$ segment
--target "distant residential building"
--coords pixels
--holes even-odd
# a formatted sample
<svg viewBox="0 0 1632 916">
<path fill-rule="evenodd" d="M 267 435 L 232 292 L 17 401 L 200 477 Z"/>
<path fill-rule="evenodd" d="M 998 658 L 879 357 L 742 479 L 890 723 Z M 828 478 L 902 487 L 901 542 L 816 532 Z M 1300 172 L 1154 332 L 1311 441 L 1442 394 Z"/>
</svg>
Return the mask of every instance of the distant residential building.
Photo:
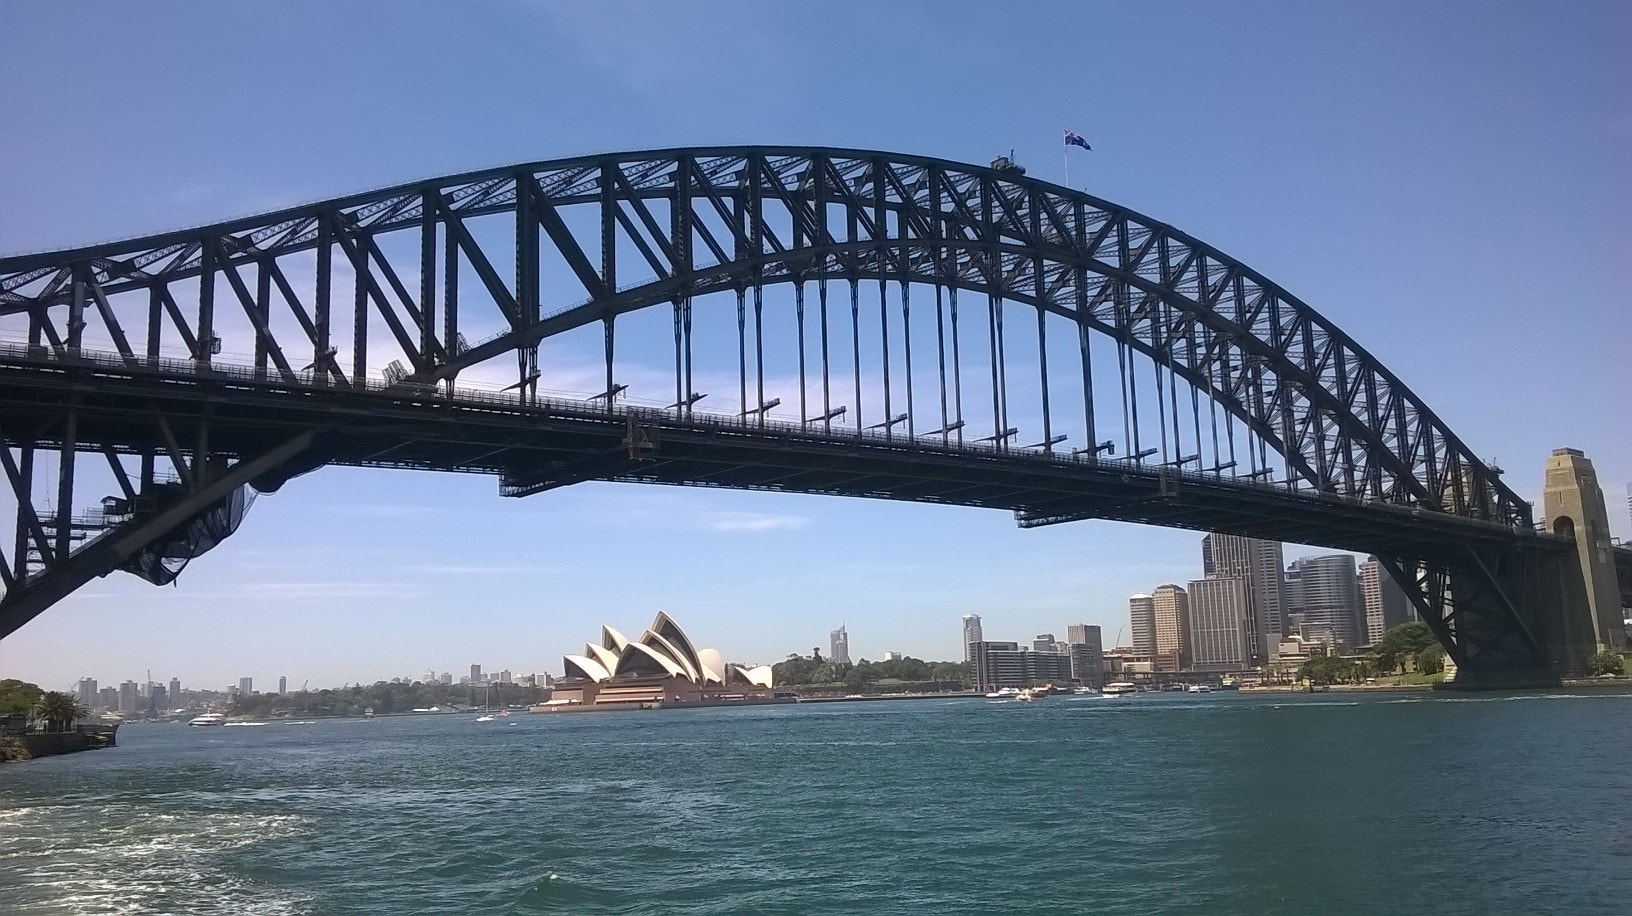
<svg viewBox="0 0 1632 916">
<path fill-rule="evenodd" d="M 832 663 L 848 665 L 852 663 L 849 649 L 847 629 L 842 624 L 840 627 L 830 632 L 830 648 L 829 659 Z"/>
<path fill-rule="evenodd" d="M 1293 562 L 1291 571 L 1296 574 L 1288 580 L 1296 582 L 1305 633 L 1322 626 L 1329 628 L 1337 643 L 1342 646 L 1357 647 L 1362 644 L 1364 629 L 1359 586 L 1355 558 L 1347 553 L 1301 558 Z"/>
<path fill-rule="evenodd" d="M 1375 557 L 1371 557 L 1358 567 L 1358 579 L 1366 630 L 1366 644 L 1375 645 L 1389 629 L 1416 618 L 1413 608 L 1404 591 Z"/>
<path fill-rule="evenodd" d="M 1032 685 L 1050 685 L 1063 686 L 1072 679 L 1070 656 L 1053 651 L 1027 653 L 1028 672 Z"/>
<path fill-rule="evenodd" d="M 140 711 L 140 704 L 139 685 L 132 681 L 126 680 L 119 686 L 119 697 L 118 708 L 120 712 L 127 712 L 134 713 Z"/>
<path fill-rule="evenodd" d="M 282 696 L 287 694 L 287 680 L 286 676 L 280 676 L 278 680 L 278 695 Z"/>
<path fill-rule="evenodd" d="M 119 702 L 120 698 L 118 689 L 113 687 L 100 688 L 98 701 L 97 705 L 99 709 L 109 711 L 117 711 L 119 708 Z"/>
<path fill-rule="evenodd" d="M 1066 654 L 1070 662 L 1070 679 L 1096 689 L 1103 686 L 1105 669 L 1101 627 L 1083 624 L 1073 624 L 1068 626 Z"/>
<path fill-rule="evenodd" d="M 1035 635 L 1032 647 L 1033 651 L 1040 652 L 1056 652 L 1056 645 L 1057 641 L 1053 633 L 1049 633 Z"/>
<path fill-rule="evenodd" d="M 976 641 L 967 645 L 976 690 L 989 691 L 1002 686 L 1027 687 L 1025 669 L 1018 643 L 997 641 Z"/>
<path fill-rule="evenodd" d="M 513 672 L 509 669 L 502 669 L 498 675 L 498 683 L 505 685 L 509 685 L 513 683 Z"/>
<path fill-rule="evenodd" d="M 95 679 L 86 677 L 79 680 L 77 693 L 79 702 L 88 709 L 98 708 L 100 698 L 98 685 Z"/>
<path fill-rule="evenodd" d="M 170 699 L 164 685 L 154 683 L 152 687 L 148 699 L 147 709 L 150 714 L 158 715 L 170 710 Z"/>
<path fill-rule="evenodd" d="M 1132 646 L 1135 653 L 1148 657 L 1154 655 L 1156 643 L 1155 630 L 1155 610 L 1154 599 L 1152 595 L 1140 593 L 1129 597 L 1130 627 Z"/>
<path fill-rule="evenodd" d="M 1252 603 L 1248 578 L 1240 576 L 1229 576 L 1190 581 L 1188 591 L 1188 625 L 1190 648 L 1189 670 L 1204 672 L 1239 671 L 1253 666 L 1257 648 L 1250 624 Z M 1277 649 L 1281 640 L 1277 632 Z"/>
<path fill-rule="evenodd" d="M 168 691 L 172 702 L 180 704 L 181 700 L 181 685 L 179 679 L 172 677 L 169 682 Z"/>
<path fill-rule="evenodd" d="M 1190 666 L 1190 642 L 1188 604 L 1188 596 L 1184 589 L 1174 584 L 1165 584 L 1158 587 L 1152 595 L 1154 614 L 1155 647 L 1153 661 L 1159 671 L 1182 671 Z"/>
<path fill-rule="evenodd" d="M 445 672 L 440 674 L 438 679 L 443 686 L 451 686 L 453 683 L 453 677 L 451 672 Z"/>
<path fill-rule="evenodd" d="M 973 657 L 974 676 L 977 689 L 987 691 L 1008 687 L 1020 688 L 1045 684 L 1064 684 L 1071 679 L 1070 657 L 1051 652 L 1037 652 L 1013 642 L 983 641 L 969 646 Z"/>
<path fill-rule="evenodd" d="M 902 659 L 905 657 L 902 652 L 892 650 L 883 653 L 883 661 L 897 661 Z"/>
<path fill-rule="evenodd" d="M 247 698 L 253 695 L 253 677 L 241 677 L 238 683 L 238 691 L 240 695 Z"/>
<path fill-rule="evenodd" d="M 962 617 L 963 629 L 963 640 L 965 648 L 965 662 L 974 662 L 973 646 L 983 641 L 981 619 L 978 615 L 968 614 Z"/>
<path fill-rule="evenodd" d="M 473 684 L 477 684 L 481 683 L 483 679 L 481 664 L 471 664 L 470 669 L 469 682 Z"/>
<path fill-rule="evenodd" d="M 1202 543 L 1204 578 L 1238 577 L 1246 581 L 1248 602 L 1247 615 L 1250 667 L 1263 664 L 1275 655 L 1284 630 L 1287 600 L 1283 576 L 1284 552 L 1281 542 L 1214 533 L 1204 537 Z"/>
</svg>

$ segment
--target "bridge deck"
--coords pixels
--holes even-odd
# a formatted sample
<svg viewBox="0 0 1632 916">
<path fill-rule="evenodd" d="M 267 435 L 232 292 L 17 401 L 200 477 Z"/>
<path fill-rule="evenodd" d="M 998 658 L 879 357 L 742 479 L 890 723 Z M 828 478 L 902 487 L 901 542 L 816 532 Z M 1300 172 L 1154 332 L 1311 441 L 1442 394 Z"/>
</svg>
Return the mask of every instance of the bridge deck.
<svg viewBox="0 0 1632 916">
<path fill-rule="evenodd" d="M 1554 543 L 1551 536 L 1437 512 L 1359 500 L 1271 483 L 1143 465 L 1128 461 L 946 442 L 940 436 L 909 439 L 902 434 L 831 432 L 812 426 L 579 401 L 545 400 L 526 405 L 515 395 L 459 390 L 452 396 L 422 389 L 295 386 L 247 370 L 217 367 L 201 373 L 185 363 L 150 364 L 95 357 L 69 358 L 10 350 L 0 354 L 0 379 L 7 394 L 2 419 L 8 440 L 58 445 L 65 416 L 74 411 L 79 439 L 122 451 L 164 448 L 161 414 L 175 431 L 207 425 L 210 450 L 242 456 L 260 453 L 309 428 L 322 430 L 316 455 L 303 468 L 322 463 L 498 474 L 505 495 L 521 495 L 593 479 L 844 495 L 1012 510 L 1025 527 L 1088 517 L 1230 533 L 1393 556 L 1460 556 L 1470 544 Z"/>
</svg>

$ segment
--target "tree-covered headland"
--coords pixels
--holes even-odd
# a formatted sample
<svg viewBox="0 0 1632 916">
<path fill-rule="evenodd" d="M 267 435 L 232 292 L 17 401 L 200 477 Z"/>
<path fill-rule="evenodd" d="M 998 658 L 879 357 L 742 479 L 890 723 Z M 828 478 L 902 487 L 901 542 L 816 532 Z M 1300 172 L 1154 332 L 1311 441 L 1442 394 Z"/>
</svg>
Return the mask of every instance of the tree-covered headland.
<svg viewBox="0 0 1632 916">
<path fill-rule="evenodd" d="M 374 684 L 277 694 L 263 694 L 236 697 L 226 710 L 229 715 L 262 718 L 304 718 L 365 715 L 369 710 L 378 715 L 411 712 L 416 709 L 480 708 L 525 705 L 541 702 L 546 696 L 546 690 L 519 685 L 445 685 L 421 682 L 406 683 L 381 681 Z"/>
<path fill-rule="evenodd" d="M 777 688 L 792 687 L 826 688 L 852 693 L 950 692 L 970 689 L 972 685 L 970 666 L 962 662 L 930 662 L 910 657 L 875 662 L 865 659 L 853 664 L 845 664 L 822 658 L 818 651 L 809 658 L 793 655 L 773 666 L 773 682 Z"/>
</svg>

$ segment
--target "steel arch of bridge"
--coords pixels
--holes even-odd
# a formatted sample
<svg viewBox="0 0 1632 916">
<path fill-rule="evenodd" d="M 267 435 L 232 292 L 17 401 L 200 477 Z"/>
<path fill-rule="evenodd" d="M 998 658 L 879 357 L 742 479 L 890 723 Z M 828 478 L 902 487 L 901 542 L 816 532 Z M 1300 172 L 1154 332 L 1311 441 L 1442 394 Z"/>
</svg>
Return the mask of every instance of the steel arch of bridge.
<svg viewBox="0 0 1632 916">
<path fill-rule="evenodd" d="M 180 319 L 171 284 L 201 277 L 196 323 L 176 323 L 195 360 L 209 364 L 214 313 L 224 292 L 250 313 L 267 311 L 272 287 L 297 312 L 310 300 L 316 317 L 300 316 L 313 364 L 329 363 L 336 381 L 345 381 L 327 333 L 334 306 L 330 284 L 335 250 L 365 282 L 353 300 L 358 314 L 377 307 L 409 362 L 408 380 L 434 381 L 567 330 L 652 306 L 685 303 L 690 297 L 784 282 L 922 282 L 1027 303 L 1138 350 L 1233 413 L 1287 462 L 1288 472 L 1320 490 L 1528 527 L 1531 509 L 1395 376 L 1331 322 L 1248 267 L 1172 227 L 1092 196 L 1005 171 L 871 151 L 789 148 L 723 148 L 656 151 L 542 162 L 418 183 L 212 226 L 108 245 L 0 260 L 0 316 L 27 312 L 36 342 L 73 350 L 88 313 L 95 310 L 116 342 L 124 336 L 106 298 L 132 290 L 149 290 L 151 319 L 163 310 Z M 459 342 L 458 259 L 467 260 L 509 329 L 470 348 Z M 514 286 L 502 279 L 465 224 L 494 214 L 515 215 Z M 585 295 L 580 304 L 545 314 L 540 303 L 539 246 L 558 250 Z M 419 232 L 417 298 L 402 281 L 410 265 L 393 264 L 376 241 L 383 233 Z M 304 301 L 277 266 L 280 256 L 316 249 L 319 282 Z M 256 341 L 256 360 L 293 380 L 295 373 L 277 337 L 263 330 Z M 573 234 L 561 211 L 574 207 L 595 208 L 599 253 Z M 639 253 L 640 282 L 622 282 L 632 270 L 617 257 L 624 239 Z M 353 375 L 367 370 L 367 344 L 354 338 Z M 253 294 L 239 273 L 258 273 Z"/>
<path fill-rule="evenodd" d="M 662 150 L 553 160 L 436 179 L 144 239 L 0 259 L 0 333 L 24 335 L 23 362 L 69 364 L 91 358 L 87 329 L 110 349 L 102 363 L 135 371 L 184 367 L 195 376 L 227 379 L 235 370 L 216 359 L 230 324 L 253 342 L 251 378 L 290 390 L 373 391 L 382 372 L 386 389 L 419 398 L 438 385 L 451 400 L 459 373 L 515 353 L 517 401 L 538 405 L 539 345 L 583 327 L 601 327 L 606 369 L 603 405 L 610 414 L 619 390 L 613 370 L 618 317 L 654 308 L 672 309 L 675 417 L 694 418 L 692 301 L 716 293 L 737 296 L 739 418 L 766 428 L 760 298 L 766 286 L 791 283 L 797 291 L 800 428 L 835 432 L 827 334 L 830 283 L 848 292 L 855 387 L 848 407 L 855 437 L 965 445 L 961 391 L 990 377 L 991 450 L 1016 453 L 1004 345 L 1005 302 L 1033 306 L 1037 320 L 1042 453 L 1054 454 L 1046 330 L 1063 324 L 1073 330 L 1081 360 L 1063 373 L 1079 383 L 1085 458 L 1091 462 L 1113 441 L 1119 418 L 1097 416 L 1092 340 L 1115 341 L 1124 476 L 1205 474 L 1251 486 L 1274 474 L 1264 451 L 1280 455 L 1286 490 L 1530 534 L 1531 509 L 1410 390 L 1333 323 L 1250 268 L 1172 227 L 1100 199 L 1002 169 L 872 151 L 810 148 L 745 147 Z M 274 478 L 300 463 L 298 434 L 258 448 L 214 456 L 201 421 L 196 443 L 159 428 L 136 481 L 128 480 L 115 453 L 132 453 L 130 442 L 81 442 L 71 421 L 31 439 L 63 453 L 55 512 L 35 513 L 29 501 L 32 452 L 0 449 L 19 501 L 16 550 L 5 576 L 8 592 L 24 592 L 39 574 L 75 559 L 71 454 L 89 446 L 104 450 L 129 503 L 158 483 L 154 465 L 168 460 L 192 501 L 171 508 L 207 506 L 224 519 L 223 488 Z M 1452 656 L 1478 651 L 1534 658 L 1545 640 L 1508 620 L 1476 647 L 1448 596 L 1449 568 L 1408 557 L 1394 568 L 1402 580 L 1413 580 Z M 914 416 L 910 289 L 933 285 L 941 397 L 928 422 Z M 1246 429 L 1246 448 L 1222 450 L 1214 427 L 1211 466 L 1204 464 L 1199 406 L 1187 451 L 1177 395 L 1180 380 Z M 987 366 L 958 365 L 957 293 L 986 298 Z M 860 286 L 877 283 L 882 389 L 863 390 Z M 806 292 L 814 284 L 821 314 L 821 410 L 807 404 Z M 1154 441 L 1141 442 L 1135 354 L 1154 372 L 1161 462 Z M 1023 525 L 1113 514 L 1059 500 L 1015 509 Z M 641 478 L 592 469 L 575 478 L 570 470 L 553 480 L 515 481 L 513 492 L 591 476 Z M 115 564 L 145 562 L 154 576 L 161 557 L 132 558 L 138 538 L 127 536 Z M 183 512 L 205 543 L 224 535 Z M 905 393 L 891 381 L 891 360 L 903 357 Z M 15 419 L 0 416 L 6 442 L 21 442 Z M 749 329 L 758 378 L 750 398 Z M 629 451 L 641 436 L 630 420 Z"/>
</svg>

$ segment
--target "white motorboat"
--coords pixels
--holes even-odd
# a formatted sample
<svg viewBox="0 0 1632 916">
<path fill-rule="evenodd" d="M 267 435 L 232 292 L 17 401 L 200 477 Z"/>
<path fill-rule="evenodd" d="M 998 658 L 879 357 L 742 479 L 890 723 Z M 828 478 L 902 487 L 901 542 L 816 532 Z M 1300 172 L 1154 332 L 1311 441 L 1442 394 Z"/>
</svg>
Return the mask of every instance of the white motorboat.
<svg viewBox="0 0 1632 916">
<path fill-rule="evenodd" d="M 996 691 L 984 695 L 989 699 L 1010 699 L 1017 698 L 1021 692 L 1018 688 L 1010 687 L 1003 687 Z"/>
<path fill-rule="evenodd" d="M 1107 684 L 1102 689 L 1102 694 L 1106 696 L 1128 696 L 1137 693 L 1138 689 L 1135 684 L 1127 682 L 1116 682 Z"/>
<path fill-rule="evenodd" d="M 188 724 L 190 726 L 217 726 L 224 725 L 226 721 L 226 715 L 219 713 L 207 713 L 191 719 Z"/>
</svg>

